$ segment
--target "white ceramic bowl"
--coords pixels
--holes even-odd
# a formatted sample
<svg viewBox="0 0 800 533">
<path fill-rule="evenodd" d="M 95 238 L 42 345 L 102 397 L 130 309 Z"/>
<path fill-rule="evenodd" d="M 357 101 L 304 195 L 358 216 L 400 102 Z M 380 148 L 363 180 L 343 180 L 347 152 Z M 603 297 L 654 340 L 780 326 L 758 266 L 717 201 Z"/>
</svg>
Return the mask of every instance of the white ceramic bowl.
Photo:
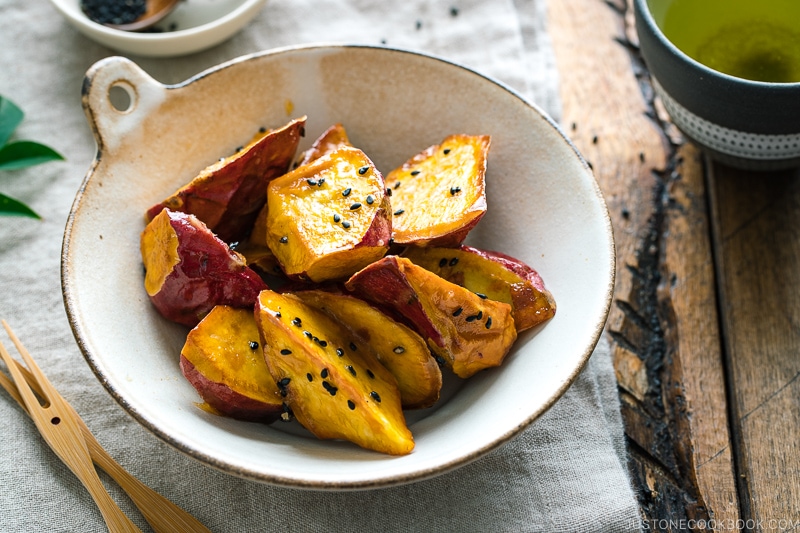
<svg viewBox="0 0 800 533">
<path fill-rule="evenodd" d="M 79 0 L 50 0 L 56 9 L 79 31 L 88 37 L 119 52 L 150 57 L 168 57 L 184 55 L 209 48 L 228 39 L 256 16 L 266 0 L 183 0 L 167 18 L 157 24 L 159 28 L 168 29 L 174 25 L 176 31 L 150 32 L 131 32 L 114 29 L 92 21 L 81 10 Z"/>
<path fill-rule="evenodd" d="M 161 86 L 127 58 L 101 60 L 87 72 L 83 103 L 99 149 L 78 194 L 66 227 L 62 263 L 64 299 L 74 334 L 89 364 L 114 398 L 140 423 L 174 447 L 207 464 L 236 475 L 285 486 L 325 489 L 373 488 L 424 479 L 468 463 L 511 439 L 552 405 L 573 382 L 591 354 L 604 325 L 610 305 L 615 271 L 614 248 L 609 216 L 598 186 L 584 160 L 551 119 L 504 85 L 448 61 L 414 53 L 377 47 L 322 45 L 261 52 L 223 64 L 176 86 Z M 502 367 L 483 372 L 462 383 L 451 383 L 445 398 L 432 408 L 407 414 L 417 444 L 410 456 L 392 457 L 364 450 L 346 442 L 318 440 L 291 424 L 258 425 L 213 416 L 198 408 L 199 396 L 178 370 L 179 355 L 187 330 L 160 317 L 145 294 L 138 244 L 145 210 L 191 179 L 195 173 L 241 144 L 261 126 L 276 127 L 301 114 L 309 116 L 302 150 L 331 123 L 342 122 L 353 144 L 363 149 L 384 173 L 451 133 L 490 134 L 492 139 L 487 175 L 488 213 L 468 237 L 470 244 L 511 254 L 536 267 L 557 300 L 558 314 L 544 326 L 522 333 Z M 118 111 L 108 97 L 112 87 L 122 86 L 133 98 L 129 108 Z"/>
</svg>

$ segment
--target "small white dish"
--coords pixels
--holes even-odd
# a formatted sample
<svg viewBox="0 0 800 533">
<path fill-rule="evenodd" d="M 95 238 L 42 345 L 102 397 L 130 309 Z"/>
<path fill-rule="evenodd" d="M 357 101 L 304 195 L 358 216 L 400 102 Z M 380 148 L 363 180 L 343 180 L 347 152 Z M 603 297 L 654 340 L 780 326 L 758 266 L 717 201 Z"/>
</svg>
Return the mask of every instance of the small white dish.
<svg viewBox="0 0 800 533">
<path fill-rule="evenodd" d="M 478 458 L 512 438 L 555 403 L 581 372 L 602 332 L 611 301 L 615 271 L 614 245 L 608 212 L 595 179 L 582 157 L 549 117 L 502 84 L 451 62 L 412 52 L 371 46 L 320 45 L 267 51 L 224 63 L 176 86 L 160 85 L 130 60 L 115 56 L 98 62 L 86 74 L 83 104 L 98 144 L 97 154 L 77 195 L 66 227 L 62 260 L 64 300 L 74 335 L 90 366 L 109 392 L 134 418 L 167 443 L 206 464 L 237 476 L 284 486 L 319 489 L 367 489 L 415 481 L 441 474 Z M 341 121 L 354 145 L 364 150 L 385 174 L 414 154 L 453 133 L 488 134 L 493 138 L 487 168 L 487 213 L 468 238 L 470 244 L 516 256 L 537 269 L 557 301 L 558 312 L 550 322 L 522 333 L 502 367 L 482 372 L 450 389 L 433 408 L 407 413 L 417 447 L 407 456 L 393 457 L 365 450 L 347 442 L 318 440 L 291 424 L 258 425 L 215 416 L 196 407 L 201 400 L 177 366 L 188 329 L 166 321 L 155 311 L 144 290 L 139 241 L 145 210 L 190 180 L 201 169 L 234 149 L 261 127 L 277 127 L 302 114 L 309 116 L 302 151 L 328 126 Z M 114 105 L 111 90 L 126 90 L 131 100 L 127 106 Z"/>
<path fill-rule="evenodd" d="M 225 41 L 237 32 L 258 14 L 266 0 L 183 0 L 172 13 L 156 25 L 160 32 L 131 32 L 114 29 L 90 20 L 81 9 L 79 0 L 51 0 L 51 2 L 70 24 L 83 34 L 99 43 L 119 52 L 148 57 L 170 57 L 184 55 L 206 49 Z"/>
</svg>

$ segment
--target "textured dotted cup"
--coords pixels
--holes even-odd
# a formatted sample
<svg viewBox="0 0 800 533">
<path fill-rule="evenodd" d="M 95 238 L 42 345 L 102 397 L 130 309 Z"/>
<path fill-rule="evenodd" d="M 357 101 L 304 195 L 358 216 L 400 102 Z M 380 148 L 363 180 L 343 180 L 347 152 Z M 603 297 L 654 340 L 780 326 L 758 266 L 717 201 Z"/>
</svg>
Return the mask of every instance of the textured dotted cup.
<svg viewBox="0 0 800 533">
<path fill-rule="evenodd" d="M 732 166 L 752 170 L 778 170 L 800 166 L 800 83 L 774 83 L 749 80 L 728 75 L 712 69 L 691 58 L 669 41 L 658 26 L 648 6 L 647 0 L 634 0 L 636 25 L 642 54 L 654 81 L 654 87 L 674 123 L 686 137 L 698 145 L 714 159 Z"/>
</svg>

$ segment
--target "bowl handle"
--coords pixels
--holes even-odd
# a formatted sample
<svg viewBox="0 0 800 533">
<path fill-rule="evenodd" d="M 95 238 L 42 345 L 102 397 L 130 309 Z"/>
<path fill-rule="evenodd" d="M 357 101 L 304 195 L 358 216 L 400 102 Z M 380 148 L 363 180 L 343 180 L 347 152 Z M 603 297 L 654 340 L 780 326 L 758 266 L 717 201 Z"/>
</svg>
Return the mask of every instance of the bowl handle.
<svg viewBox="0 0 800 533">
<path fill-rule="evenodd" d="M 96 62 L 86 73 L 82 89 L 82 105 L 100 151 L 104 148 L 112 150 L 120 144 L 127 133 L 141 125 L 141 120 L 166 99 L 167 87 L 153 79 L 132 61 L 124 57 L 114 56 Z"/>
</svg>

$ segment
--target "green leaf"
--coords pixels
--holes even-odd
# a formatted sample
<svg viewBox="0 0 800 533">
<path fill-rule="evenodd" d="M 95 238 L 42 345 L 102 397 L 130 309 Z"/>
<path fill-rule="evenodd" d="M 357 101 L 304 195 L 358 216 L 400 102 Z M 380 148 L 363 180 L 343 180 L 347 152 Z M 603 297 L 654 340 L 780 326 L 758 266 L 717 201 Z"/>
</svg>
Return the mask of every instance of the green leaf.
<svg viewBox="0 0 800 533">
<path fill-rule="evenodd" d="M 32 141 L 17 141 L 5 145 L 0 150 L 0 170 L 13 170 L 32 166 L 51 161 L 64 159 L 61 155 L 51 148 L 45 145 Z"/>
<path fill-rule="evenodd" d="M 0 215 L 17 216 L 21 216 L 39 219 L 42 218 L 26 205 L 19 201 L 0 193 Z"/>
<path fill-rule="evenodd" d="M 13 132 L 22 121 L 24 116 L 23 111 L 15 104 L 12 101 L 0 96 L 0 146 L 5 145 Z"/>
</svg>

